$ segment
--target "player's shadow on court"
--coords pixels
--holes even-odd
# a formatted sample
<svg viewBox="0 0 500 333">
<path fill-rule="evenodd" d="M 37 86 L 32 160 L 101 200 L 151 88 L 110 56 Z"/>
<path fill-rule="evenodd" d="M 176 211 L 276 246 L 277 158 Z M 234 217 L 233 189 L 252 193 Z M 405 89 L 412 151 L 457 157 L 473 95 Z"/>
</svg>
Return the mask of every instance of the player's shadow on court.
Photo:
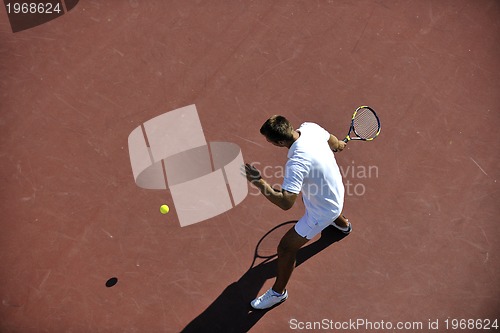
<svg viewBox="0 0 500 333">
<path fill-rule="evenodd" d="M 197 332 L 209 332 L 232 333 L 248 332 L 269 310 L 255 310 L 251 308 L 250 303 L 258 295 L 266 281 L 276 277 L 276 255 L 262 256 L 258 255 L 259 249 L 266 237 L 276 230 L 281 230 L 283 235 L 296 221 L 290 221 L 281 224 L 274 228 L 264 235 L 258 243 L 256 247 L 253 264 L 257 257 L 264 258 L 263 262 L 251 268 L 237 281 L 229 285 L 213 303 L 203 312 L 186 326 L 182 332 L 186 333 Z M 336 228 L 332 227 L 327 227 L 321 234 L 319 239 L 307 245 L 300 249 L 297 255 L 297 267 L 315 255 L 346 236 Z M 274 240 L 275 249 L 279 240 Z"/>
</svg>

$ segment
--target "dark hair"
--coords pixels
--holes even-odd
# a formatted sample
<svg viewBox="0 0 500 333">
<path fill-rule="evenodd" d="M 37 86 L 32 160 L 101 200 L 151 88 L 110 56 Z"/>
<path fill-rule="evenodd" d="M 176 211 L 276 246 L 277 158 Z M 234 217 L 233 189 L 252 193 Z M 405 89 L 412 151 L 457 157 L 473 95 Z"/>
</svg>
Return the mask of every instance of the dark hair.
<svg viewBox="0 0 500 333">
<path fill-rule="evenodd" d="M 283 116 L 278 115 L 274 115 L 267 120 L 262 126 L 260 130 L 260 133 L 270 140 L 275 142 L 282 141 L 288 141 L 293 140 L 293 128 L 289 121 Z"/>
</svg>

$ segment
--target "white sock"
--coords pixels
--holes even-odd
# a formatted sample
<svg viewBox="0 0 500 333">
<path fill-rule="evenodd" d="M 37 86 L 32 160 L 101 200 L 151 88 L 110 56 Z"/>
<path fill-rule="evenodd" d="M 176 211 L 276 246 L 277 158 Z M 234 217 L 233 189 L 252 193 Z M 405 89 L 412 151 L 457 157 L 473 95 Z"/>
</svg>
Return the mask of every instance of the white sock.
<svg viewBox="0 0 500 333">
<path fill-rule="evenodd" d="M 281 296 L 285 293 L 283 292 L 284 293 L 279 293 L 275 291 L 275 290 L 271 288 L 272 292 L 274 296 Z"/>
</svg>

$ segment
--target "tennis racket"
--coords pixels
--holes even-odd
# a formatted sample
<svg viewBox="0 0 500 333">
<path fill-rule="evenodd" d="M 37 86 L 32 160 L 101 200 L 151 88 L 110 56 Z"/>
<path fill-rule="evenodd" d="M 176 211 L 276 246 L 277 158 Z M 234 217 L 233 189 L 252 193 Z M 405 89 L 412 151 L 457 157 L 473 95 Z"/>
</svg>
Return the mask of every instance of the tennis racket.
<svg viewBox="0 0 500 333">
<path fill-rule="evenodd" d="M 352 117 L 351 123 L 348 134 L 343 140 L 346 144 L 348 141 L 355 140 L 370 141 L 376 138 L 380 134 L 381 126 L 380 121 L 375 111 L 371 108 L 367 106 L 361 106 L 357 108 Z"/>
</svg>

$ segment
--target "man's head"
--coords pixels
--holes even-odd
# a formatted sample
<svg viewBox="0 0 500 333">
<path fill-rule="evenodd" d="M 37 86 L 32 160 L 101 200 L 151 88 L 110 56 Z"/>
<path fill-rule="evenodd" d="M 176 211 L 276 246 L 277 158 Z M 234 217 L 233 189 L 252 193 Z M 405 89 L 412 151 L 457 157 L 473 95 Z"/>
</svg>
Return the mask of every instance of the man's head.
<svg viewBox="0 0 500 333">
<path fill-rule="evenodd" d="M 266 137 L 267 141 L 271 143 L 276 146 L 283 147 L 288 147 L 294 140 L 294 130 L 292 126 L 288 120 L 283 116 L 278 115 L 274 115 L 267 120 L 262 126 L 259 132 Z"/>
</svg>

